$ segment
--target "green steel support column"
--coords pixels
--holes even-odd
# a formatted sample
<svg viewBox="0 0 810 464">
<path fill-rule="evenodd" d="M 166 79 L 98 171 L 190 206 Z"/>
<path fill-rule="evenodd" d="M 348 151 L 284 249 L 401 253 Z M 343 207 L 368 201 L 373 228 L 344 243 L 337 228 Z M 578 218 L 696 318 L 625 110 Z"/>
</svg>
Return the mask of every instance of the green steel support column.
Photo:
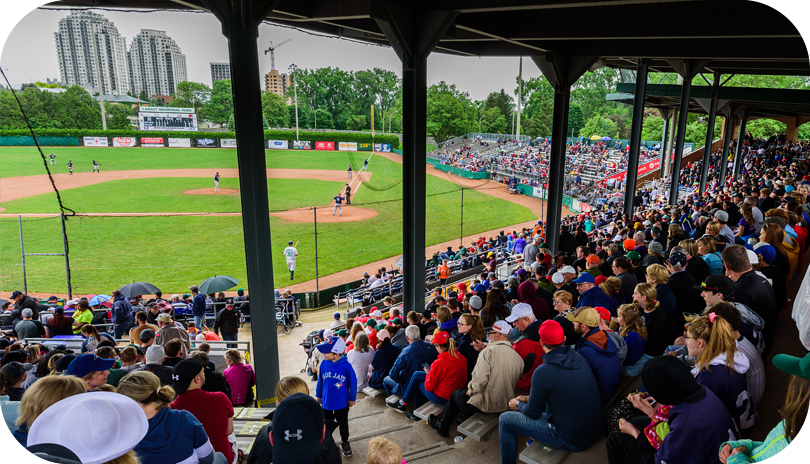
<svg viewBox="0 0 810 464">
<path fill-rule="evenodd" d="M 251 319 L 253 330 L 251 361 L 256 373 L 256 397 L 261 408 L 275 405 L 275 388 L 279 378 L 279 364 L 273 291 L 274 287 L 268 194 L 261 106 L 261 83 L 259 79 L 258 38 L 258 26 L 280 0 L 255 0 L 248 2 L 237 0 L 202 0 L 222 24 L 222 32 L 228 40 L 233 92 L 234 116 L 236 127 L 237 153 L 239 177 L 242 194 L 241 199 L 247 275 L 250 287 Z"/>
<path fill-rule="evenodd" d="M 648 71 L 648 59 L 639 59 L 636 80 L 633 115 L 629 145 L 629 153 L 625 187 L 624 213 L 632 217 L 637 180 L 641 137 Z"/>
<path fill-rule="evenodd" d="M 731 135 L 734 117 L 729 110 L 729 116 L 726 117 L 725 124 L 725 128 L 723 151 L 721 157 L 718 184 L 722 186 L 724 184 L 727 172 L 728 158 L 732 134 Z"/>
<path fill-rule="evenodd" d="M 680 172 L 681 168 L 683 151 L 688 114 L 688 107 L 691 89 L 691 85 L 692 75 L 687 73 L 684 79 L 682 86 L 681 102 L 679 112 L 678 126 L 674 149 L 674 155 L 671 176 L 671 182 L 669 200 L 669 204 L 673 205 L 677 203 Z"/>
<path fill-rule="evenodd" d="M 745 109 L 741 115 L 741 120 L 740 124 L 736 150 L 733 169 L 733 179 L 737 179 L 739 177 L 741 166 L 741 161 L 746 130 L 748 115 L 747 109 L 746 111 Z"/>
<path fill-rule="evenodd" d="M 713 82 L 714 92 L 713 90 L 708 119 L 706 139 L 704 147 L 704 154 L 701 168 L 701 172 L 699 188 L 699 195 L 702 196 L 705 191 L 707 182 L 712 142 L 713 144 L 713 135 L 715 124 L 716 115 L 718 103 L 718 93 L 719 83 L 721 75 L 719 73 L 715 73 Z"/>
</svg>

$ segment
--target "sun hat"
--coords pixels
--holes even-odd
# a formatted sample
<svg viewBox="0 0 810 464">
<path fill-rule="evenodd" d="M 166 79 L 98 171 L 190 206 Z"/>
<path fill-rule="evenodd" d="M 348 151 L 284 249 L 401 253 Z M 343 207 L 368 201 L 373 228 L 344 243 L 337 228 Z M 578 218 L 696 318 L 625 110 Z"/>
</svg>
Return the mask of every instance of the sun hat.
<svg viewBox="0 0 810 464">
<path fill-rule="evenodd" d="M 331 337 L 325 342 L 316 346 L 319 352 L 326 354 L 327 353 L 332 353 L 341 354 L 345 352 L 345 343 L 342 338 L 334 336 Z"/>
<path fill-rule="evenodd" d="M 564 331 L 559 322 L 552 320 L 547 320 L 541 324 L 538 330 L 540 341 L 546 345 L 559 345 L 563 343 L 565 339 Z"/>
<path fill-rule="evenodd" d="M 67 374 L 81 378 L 95 371 L 109 370 L 115 363 L 115 359 L 107 359 L 99 357 L 94 354 L 89 353 L 80 356 L 73 360 L 69 365 L 67 369 Z"/>
<path fill-rule="evenodd" d="M 785 354 L 778 354 L 774 356 L 773 361 L 774 366 L 790 374 L 810 380 L 810 353 L 801 358 L 792 356 Z"/>
<path fill-rule="evenodd" d="M 577 314 L 571 313 L 567 314 L 566 317 L 569 321 L 574 322 L 578 322 L 583 324 L 589 327 L 596 327 L 599 325 L 600 317 L 599 313 L 596 309 L 588 307 L 580 309 Z"/>
<path fill-rule="evenodd" d="M 186 392 L 191 383 L 196 376 L 200 374 L 204 367 L 202 363 L 195 359 L 184 359 L 172 368 L 172 387 L 178 395 Z"/>
<path fill-rule="evenodd" d="M 512 328 L 509 323 L 503 320 L 500 320 L 495 322 L 491 328 L 491 330 L 505 335 L 510 335 Z"/>
<path fill-rule="evenodd" d="M 324 411 L 320 404 L 313 398 L 303 393 L 294 393 L 279 403 L 273 415 L 272 422 L 272 431 L 274 442 L 272 453 L 272 463 L 279 464 L 315 462 L 319 452 L 319 447 L 324 427 Z"/>
<path fill-rule="evenodd" d="M 510 315 L 506 318 L 506 322 L 511 323 L 515 322 L 518 318 L 532 316 L 534 315 L 532 308 L 529 304 L 525 303 L 518 303 L 513 307 Z"/>
<path fill-rule="evenodd" d="M 163 313 L 159 314 L 156 320 L 160 322 L 165 322 L 169 323 L 173 321 L 172 320 L 171 316 L 167 313 Z"/>
<path fill-rule="evenodd" d="M 124 395 L 110 392 L 95 392 L 91 394 L 79 394 L 61 400 L 49 407 L 38 416 L 29 429 L 27 440 L 28 446 L 43 444 L 56 444 L 66 447 L 75 454 L 83 464 L 101 464 L 112 460 L 128 452 L 138 445 L 147 433 L 149 425 L 141 407 L 136 401 Z M 76 423 L 86 428 L 80 433 L 76 433 Z"/>
</svg>

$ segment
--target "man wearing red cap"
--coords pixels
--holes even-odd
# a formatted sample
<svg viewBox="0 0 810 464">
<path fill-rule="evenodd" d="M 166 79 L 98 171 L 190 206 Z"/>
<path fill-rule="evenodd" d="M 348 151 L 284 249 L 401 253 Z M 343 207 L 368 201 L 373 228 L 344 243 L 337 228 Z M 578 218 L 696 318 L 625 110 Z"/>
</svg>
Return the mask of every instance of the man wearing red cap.
<svg viewBox="0 0 810 464">
<path fill-rule="evenodd" d="M 546 321 L 538 328 L 544 353 L 543 362 L 534 372 L 529 396 L 520 396 L 509 401 L 510 410 L 499 417 L 499 441 L 501 452 L 501 463 L 514 464 L 517 459 L 517 436 L 524 436 L 559 449 L 571 451 L 582 451 L 588 449 L 601 437 L 604 420 L 604 413 L 596 381 L 587 361 L 571 347 L 563 345 L 565 338 L 562 327 L 555 321 Z"/>
</svg>

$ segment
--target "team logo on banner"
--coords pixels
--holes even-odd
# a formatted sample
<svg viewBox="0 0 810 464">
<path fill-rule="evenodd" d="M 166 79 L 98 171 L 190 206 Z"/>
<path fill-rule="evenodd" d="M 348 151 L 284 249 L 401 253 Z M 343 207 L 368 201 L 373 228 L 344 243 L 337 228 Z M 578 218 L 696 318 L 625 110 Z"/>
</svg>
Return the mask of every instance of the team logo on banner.
<svg viewBox="0 0 810 464">
<path fill-rule="evenodd" d="M 381 149 L 382 152 L 391 152 L 391 144 L 387 143 L 383 143 Z"/>
<path fill-rule="evenodd" d="M 220 147 L 223 148 L 237 148 L 237 143 L 236 139 L 220 139 Z"/>
<path fill-rule="evenodd" d="M 313 147 L 311 147 L 311 142 L 309 141 L 299 141 L 295 140 L 294 142 L 293 140 L 293 149 L 296 149 L 309 150 Z"/>
<path fill-rule="evenodd" d="M 375 143 L 374 146 L 374 151 L 381 152 L 382 150 L 382 144 L 380 143 Z"/>
<path fill-rule="evenodd" d="M 108 147 L 108 139 L 105 137 L 90 137 L 86 136 L 82 138 L 85 147 Z"/>
<path fill-rule="evenodd" d="M 141 137 L 140 141 L 141 147 L 164 147 L 164 138 L 160 137 Z"/>
<path fill-rule="evenodd" d="M 358 146 L 357 142 L 339 142 L 338 149 L 341 151 L 356 151 L 358 150 Z"/>
<path fill-rule="evenodd" d="M 168 138 L 168 146 L 176 148 L 191 148 L 191 139 L 187 138 Z"/>
<path fill-rule="evenodd" d="M 207 138 L 203 138 L 205 139 L 196 139 L 196 145 L 197 147 L 208 148 L 215 148 L 216 146 L 216 140 Z"/>
<path fill-rule="evenodd" d="M 113 137 L 113 147 L 137 147 L 136 137 Z"/>
<path fill-rule="evenodd" d="M 284 140 L 268 140 L 267 143 L 267 148 L 272 149 L 288 149 L 288 141 Z"/>
<path fill-rule="evenodd" d="M 316 141 L 316 145 L 315 149 L 318 150 L 334 150 L 335 148 L 335 143 L 330 141 Z"/>
</svg>

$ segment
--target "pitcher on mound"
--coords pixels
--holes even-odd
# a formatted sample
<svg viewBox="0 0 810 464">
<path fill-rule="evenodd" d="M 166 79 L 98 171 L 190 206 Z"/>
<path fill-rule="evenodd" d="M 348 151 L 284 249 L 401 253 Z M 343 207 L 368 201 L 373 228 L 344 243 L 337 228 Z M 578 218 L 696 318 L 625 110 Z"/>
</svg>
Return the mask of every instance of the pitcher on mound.
<svg viewBox="0 0 810 464">
<path fill-rule="evenodd" d="M 284 255 L 286 259 L 288 268 L 290 272 L 291 280 L 294 280 L 294 272 L 296 265 L 296 257 L 298 252 L 295 246 L 293 246 L 293 242 L 291 239 L 288 243 L 289 246 L 284 249 Z"/>
</svg>

